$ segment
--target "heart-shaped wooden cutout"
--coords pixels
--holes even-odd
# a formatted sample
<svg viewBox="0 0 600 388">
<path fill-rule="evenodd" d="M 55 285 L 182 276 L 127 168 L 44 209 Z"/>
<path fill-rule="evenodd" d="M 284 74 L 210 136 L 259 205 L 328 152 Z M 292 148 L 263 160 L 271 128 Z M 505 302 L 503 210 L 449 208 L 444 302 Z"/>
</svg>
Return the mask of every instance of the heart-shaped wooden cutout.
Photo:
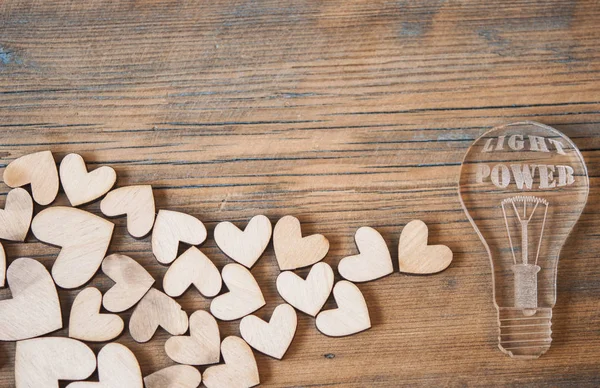
<svg viewBox="0 0 600 388">
<path fill-rule="evenodd" d="M 297 316 L 293 307 L 287 304 L 282 304 L 276 307 L 269 322 L 268 323 L 254 315 L 247 316 L 242 319 L 240 323 L 240 333 L 243 339 L 252 347 L 258 351 L 277 359 L 282 359 L 293 339 L 297 328 Z"/>
<path fill-rule="evenodd" d="M 401 234 L 398 246 L 398 252 L 399 268 L 400 272 L 412 274 L 431 274 L 439 272 L 447 268 L 450 264 L 453 258 L 453 254 L 449 247 L 442 245 L 427 245 L 428 237 L 428 227 L 423 221 L 417 220 L 413 220 L 406 225 Z"/>
<path fill-rule="evenodd" d="M 152 188 L 150 185 L 135 185 L 118 188 L 109 192 L 100 204 L 100 208 L 103 214 L 110 217 L 127 214 L 127 231 L 134 237 L 139 238 L 143 237 L 149 233 L 153 227 L 155 216 L 155 206 Z"/>
<path fill-rule="evenodd" d="M 185 312 L 177 302 L 165 294 L 152 287 L 144 296 L 133 311 L 129 323 L 129 330 L 132 337 L 135 341 L 142 343 L 149 341 L 152 337 L 159 326 L 163 327 L 166 331 L 172 335 L 180 335 L 186 332 L 188 327 L 188 318 Z"/>
<path fill-rule="evenodd" d="M 89 287 L 80 292 L 75 299 L 71 309 L 69 321 L 69 337 L 85 341 L 99 342 L 111 340 L 115 338 L 123 331 L 124 323 L 121 317 L 115 314 L 99 314 L 102 298 L 102 294 L 97 288 Z"/>
<path fill-rule="evenodd" d="M 51 151 L 42 151 L 19 157 L 10 163 L 6 168 L 3 175 L 5 183 L 10 187 L 19 187 L 30 184 L 34 200 L 41 205 L 48 205 L 56 198 L 59 187 L 59 180 L 57 168 Z"/>
<path fill-rule="evenodd" d="M 134 354 L 124 345 L 117 343 L 109 343 L 100 350 L 97 357 L 98 371 L 99 382 L 74 382 L 66 386 L 68 388 L 143 388 L 143 381 L 139 364 Z"/>
<path fill-rule="evenodd" d="M 113 168 L 106 166 L 102 166 L 92 171 L 88 172 L 84 160 L 79 154 L 72 153 L 65 156 L 61 162 L 60 167 L 60 178 L 64 191 L 72 206 L 78 206 L 93 201 L 107 193 L 114 185 L 116 181 L 116 174 Z"/>
<path fill-rule="evenodd" d="M 260 382 L 256 361 L 251 349 L 244 340 L 235 336 L 229 336 L 222 341 L 221 348 L 225 365 L 218 365 L 207 368 L 204 374 L 203 379 L 204 385 L 208 388 L 249 388 L 258 385 Z"/>
<path fill-rule="evenodd" d="M 248 223 L 244 231 L 241 230 L 231 222 L 220 222 L 216 227 L 214 231 L 214 238 L 216 243 L 225 254 L 237 262 L 249 268 L 253 266 L 263 253 L 267 246 L 271 238 L 272 228 L 270 220 L 265 215 L 256 215 Z"/>
<path fill-rule="evenodd" d="M 226 321 L 239 319 L 257 310 L 266 304 L 259 286 L 250 271 L 239 264 L 232 263 L 225 266 L 222 271 L 222 278 L 229 290 L 229 292 L 214 298 L 210 306 L 210 312 L 217 318 Z"/>
<path fill-rule="evenodd" d="M 302 237 L 301 225 L 298 219 L 292 216 L 285 216 L 278 221 L 274 228 L 273 239 L 274 248 L 277 261 L 281 270 L 291 270 L 312 265 L 323 259 L 329 250 L 329 241 L 322 235 L 318 234 Z"/>
<path fill-rule="evenodd" d="M 17 342 L 15 357 L 15 382 L 17 388 L 59 388 L 59 380 L 80 380 L 88 378 L 96 368 L 96 358 L 92 350 L 82 342 L 70 338 L 58 337 L 43 337 Z"/>
<path fill-rule="evenodd" d="M 175 336 L 168 339 L 165 344 L 165 351 L 169 358 L 178 363 L 192 365 L 205 365 L 218 363 L 220 359 L 220 334 L 218 324 L 214 317 L 207 312 L 199 309 L 190 316 L 189 320 L 190 336 Z"/>
<path fill-rule="evenodd" d="M 360 254 L 343 258 L 338 265 L 338 270 L 341 276 L 350 281 L 355 282 L 364 282 L 374 280 L 390 274 L 394 272 L 391 256 L 389 250 L 385 241 L 379 232 L 370 227 L 360 227 L 355 234 L 355 241 Z"/>
<path fill-rule="evenodd" d="M 195 367 L 188 365 L 174 365 L 155 372 L 148 376 L 144 377 L 144 383 L 146 388 L 197 388 L 201 381 L 201 374 Z"/>
<path fill-rule="evenodd" d="M 62 247 L 52 269 L 52 274 L 56 284 L 63 288 L 69 289 L 79 287 L 91 279 L 98 269 L 108 248 L 112 235 L 114 224 L 91 213 L 75 208 L 59 206 L 54 206 L 43 210 L 34 217 L 31 226 L 32 231 L 36 238 L 44 242 Z"/>
<path fill-rule="evenodd" d="M 207 234 L 206 228 L 202 222 L 193 216 L 180 212 L 165 210 L 160 210 L 156 218 L 152 236 L 152 250 L 154 255 L 158 261 L 163 264 L 170 264 L 177 256 L 179 243 L 182 242 L 192 245 L 198 245 L 205 241 Z"/>
<path fill-rule="evenodd" d="M 332 268 L 326 263 L 317 263 L 311 268 L 306 280 L 290 271 L 280 273 L 276 281 L 277 289 L 281 297 L 288 303 L 297 309 L 313 317 L 317 315 L 327 300 L 333 287 L 334 281 L 334 274 Z"/>
<path fill-rule="evenodd" d="M 24 241 L 28 232 L 31 221 L 33 212 L 33 202 L 28 192 L 21 188 L 9 190 L 6 198 L 5 207 L 2 211 L 0 208 L 0 238 L 13 241 Z"/>
<path fill-rule="evenodd" d="M 119 254 L 113 254 L 106 257 L 102 263 L 102 271 L 116 284 L 106 292 L 103 297 L 103 304 L 104 308 L 111 312 L 122 312 L 134 306 L 148 291 L 155 282 L 154 278 L 135 260 L 125 255 Z"/>
<path fill-rule="evenodd" d="M 61 309 L 57 291 L 51 276 L 43 265 L 37 261 L 29 258 L 20 258 L 13 261 L 7 271 L 7 279 L 13 298 L 0 301 L 0 340 L 9 341 L 18 340 L 40 336 L 62 328 L 62 322 Z"/>
<path fill-rule="evenodd" d="M 4 287 L 5 286 L 6 274 L 6 256 L 4 248 L 2 244 L 0 242 L 0 287 Z"/>
<path fill-rule="evenodd" d="M 328 336 L 337 337 L 351 335 L 369 329 L 371 325 L 368 309 L 364 298 L 361 292 L 355 284 L 347 281 L 340 281 L 334 286 L 333 293 L 338 308 L 321 312 L 316 318 L 316 325 L 319 331 Z"/>
<path fill-rule="evenodd" d="M 217 268 L 207 256 L 195 247 L 191 247 L 173 262 L 165 274 L 163 280 L 163 288 L 166 294 L 172 297 L 177 297 L 181 295 L 193 284 L 201 294 L 207 297 L 213 297 L 220 292 L 222 285 L 221 276 Z"/>
</svg>

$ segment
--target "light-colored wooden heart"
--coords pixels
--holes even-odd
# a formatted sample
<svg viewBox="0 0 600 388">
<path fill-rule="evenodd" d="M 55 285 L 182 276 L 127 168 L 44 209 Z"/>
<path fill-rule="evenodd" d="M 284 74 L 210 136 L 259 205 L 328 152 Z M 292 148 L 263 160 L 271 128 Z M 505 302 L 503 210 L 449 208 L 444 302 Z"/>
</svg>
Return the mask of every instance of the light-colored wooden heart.
<svg viewBox="0 0 600 388">
<path fill-rule="evenodd" d="M 290 271 L 280 273 L 276 281 L 277 289 L 281 297 L 288 303 L 297 309 L 313 317 L 317 315 L 327 300 L 333 287 L 334 281 L 334 274 L 332 268 L 326 263 L 321 262 L 316 264 L 311 268 L 306 280 Z"/>
<path fill-rule="evenodd" d="M 9 341 L 18 340 L 40 336 L 62 328 L 62 322 L 61 309 L 57 291 L 51 276 L 43 265 L 37 261 L 29 258 L 20 258 L 13 261 L 7 271 L 7 280 L 13 298 L 0 301 L 0 340 Z"/>
<path fill-rule="evenodd" d="M 355 241 L 360 254 L 343 258 L 338 265 L 338 270 L 341 276 L 350 281 L 355 282 L 364 282 L 374 280 L 390 274 L 394 272 L 391 256 L 389 250 L 385 241 L 379 232 L 372 228 L 368 227 L 360 227 L 355 234 Z"/>
<path fill-rule="evenodd" d="M 97 288 L 89 287 L 80 292 L 75 299 L 71 309 L 69 321 L 69 337 L 85 341 L 101 342 L 111 340 L 115 338 L 123 331 L 124 323 L 120 316 L 113 314 L 99 314 L 102 297 L 101 293 Z"/>
<path fill-rule="evenodd" d="M 88 378 L 96 368 L 96 358 L 92 350 L 82 342 L 70 338 L 58 337 L 43 337 L 17 342 L 15 357 L 15 382 L 17 388 L 59 388 L 59 380 L 80 380 Z"/>
<path fill-rule="evenodd" d="M 355 284 L 347 281 L 339 281 L 334 287 L 333 294 L 338 307 L 337 309 L 322 311 L 316 318 L 316 323 L 317 329 L 327 336 L 337 337 L 351 335 L 365 330 L 371 327 L 371 324 L 367 305 L 361 292 Z"/>
<path fill-rule="evenodd" d="M 222 285 L 222 281 L 221 276 L 217 268 L 207 256 L 195 247 L 191 247 L 173 262 L 165 274 L 163 280 L 163 288 L 166 294 L 173 297 L 177 297 L 181 295 L 193 284 L 201 294 L 207 297 L 213 297 L 220 292 Z"/>
<path fill-rule="evenodd" d="M 114 185 L 116 181 L 116 174 L 113 168 L 106 166 L 102 166 L 92 171 L 88 172 L 84 160 L 79 154 L 72 153 L 65 156 L 60 164 L 60 178 L 64 191 L 72 206 L 78 206 L 93 201 L 107 193 Z"/>
<path fill-rule="evenodd" d="M 231 222 L 222 222 L 217 225 L 214 231 L 214 238 L 216 243 L 225 254 L 237 262 L 249 268 L 253 266 L 263 253 L 267 246 L 271 238 L 272 228 L 270 220 L 265 215 L 257 215 L 249 221 L 243 232 Z"/>
<path fill-rule="evenodd" d="M 155 282 L 154 278 L 135 260 L 125 255 L 119 254 L 113 254 L 106 257 L 102 263 L 102 271 L 116 284 L 106 292 L 103 297 L 103 304 L 104 308 L 111 312 L 122 312 L 134 306 L 147 292 Z"/>
<path fill-rule="evenodd" d="M 221 348 L 225 365 L 218 365 L 207 368 L 204 374 L 203 379 L 204 385 L 208 388 L 249 388 L 258 385 L 260 382 L 256 361 L 251 349 L 244 340 L 235 336 L 229 336 L 222 341 Z"/>
<path fill-rule="evenodd" d="M 195 367 L 188 365 L 174 365 L 160 370 L 149 375 L 144 378 L 144 383 L 146 388 L 196 388 L 200 385 L 201 379 L 201 374 Z"/>
<path fill-rule="evenodd" d="M 168 264 L 176 260 L 179 243 L 182 242 L 192 245 L 198 245 L 205 241 L 207 234 L 204 224 L 198 219 L 190 215 L 180 212 L 165 210 L 160 210 L 156 218 L 152 236 L 152 251 L 158 262 L 164 264 Z"/>
<path fill-rule="evenodd" d="M 33 233 L 38 240 L 62 247 L 52 269 L 52 274 L 56 284 L 63 288 L 69 289 L 81 286 L 93 277 L 100 265 L 108 248 L 112 235 L 114 224 L 91 213 L 71 207 L 55 206 L 43 210 L 34 217 L 31 227 Z"/>
<path fill-rule="evenodd" d="M 66 386 L 68 388 L 143 388 L 143 381 L 139 364 L 134 354 L 124 345 L 117 343 L 109 343 L 100 350 L 97 358 L 99 382 L 74 382 Z"/>
<path fill-rule="evenodd" d="M 312 265 L 323 259 L 329 250 L 329 241 L 322 235 L 318 234 L 302 237 L 301 225 L 298 219 L 292 216 L 285 216 L 278 221 L 274 228 L 273 239 L 274 248 L 277 261 L 281 270 L 291 270 Z"/>
<path fill-rule="evenodd" d="M 266 304 L 259 286 L 250 271 L 246 268 L 239 264 L 231 263 L 224 267 L 222 273 L 222 278 L 230 292 L 217 296 L 212 302 L 210 306 L 210 311 L 216 318 L 227 321 L 239 319 L 257 310 Z"/>
<path fill-rule="evenodd" d="M 277 359 L 282 359 L 293 339 L 297 328 L 297 316 L 293 307 L 287 304 L 282 304 L 276 307 L 269 322 L 268 323 L 254 315 L 247 316 L 242 319 L 240 323 L 240 333 L 243 339 L 252 347 L 258 351 Z"/>
<path fill-rule="evenodd" d="M 59 180 L 57 168 L 51 151 L 42 151 L 22 156 L 10 163 L 6 168 L 4 172 L 4 182 L 10 187 L 19 187 L 30 184 L 34 200 L 41 205 L 48 205 L 56 198 L 59 187 Z"/>
<path fill-rule="evenodd" d="M 100 208 L 103 214 L 111 217 L 127 214 L 127 231 L 134 237 L 139 238 L 143 237 L 149 233 L 153 227 L 155 216 L 155 206 L 152 188 L 150 185 L 135 185 L 118 188 L 110 191 L 100 203 Z"/>
<path fill-rule="evenodd" d="M 6 198 L 5 207 L 2 211 L 0 208 L 0 238 L 13 241 L 24 241 L 28 232 L 33 213 L 33 202 L 30 195 L 25 189 L 17 188 L 9 191 Z"/>
<path fill-rule="evenodd" d="M 4 287 L 5 286 L 6 274 L 6 256 L 4 248 L 2 244 L 0 242 L 0 287 Z"/>
<path fill-rule="evenodd" d="M 168 339 L 165 344 L 165 351 L 169 358 L 176 362 L 183 364 L 196 365 L 205 365 L 218 363 L 220 359 L 220 334 L 217 322 L 213 316 L 207 312 L 199 309 L 190 316 L 189 320 L 190 336 L 175 336 Z"/>
<path fill-rule="evenodd" d="M 132 337 L 135 341 L 143 343 L 150 340 L 159 326 L 163 328 L 172 335 L 180 335 L 186 332 L 188 327 L 188 318 L 186 312 L 181 310 L 181 306 L 174 300 L 165 294 L 152 287 L 143 297 L 134 310 L 131 316 L 129 324 L 129 330 Z"/>
<path fill-rule="evenodd" d="M 398 252 L 399 268 L 400 272 L 412 274 L 431 274 L 439 272 L 447 268 L 450 264 L 453 258 L 453 253 L 446 245 L 427 245 L 428 237 L 428 227 L 423 221 L 417 220 L 413 220 L 406 225 L 401 234 L 398 246 Z"/>
</svg>

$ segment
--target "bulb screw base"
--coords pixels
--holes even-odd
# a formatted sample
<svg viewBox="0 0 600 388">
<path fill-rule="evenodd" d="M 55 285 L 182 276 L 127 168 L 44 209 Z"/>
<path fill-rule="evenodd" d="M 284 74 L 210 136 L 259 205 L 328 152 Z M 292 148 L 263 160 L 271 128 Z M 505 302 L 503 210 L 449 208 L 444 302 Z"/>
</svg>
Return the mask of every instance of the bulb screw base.
<svg viewBox="0 0 600 388">
<path fill-rule="evenodd" d="M 499 347 L 501 351 L 514 358 L 523 358 L 528 359 L 537 358 L 546 352 L 550 347 L 552 339 L 551 336 L 551 328 L 552 308 L 543 308 L 527 309 L 511 307 L 498 307 L 499 339 Z"/>
</svg>

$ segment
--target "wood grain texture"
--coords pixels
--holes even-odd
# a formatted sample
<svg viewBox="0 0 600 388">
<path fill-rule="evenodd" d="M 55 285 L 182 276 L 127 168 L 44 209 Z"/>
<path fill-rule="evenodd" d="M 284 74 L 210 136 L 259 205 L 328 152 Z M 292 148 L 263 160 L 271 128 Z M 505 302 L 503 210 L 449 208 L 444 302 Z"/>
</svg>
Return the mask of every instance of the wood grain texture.
<svg viewBox="0 0 600 388">
<path fill-rule="evenodd" d="M 262 387 L 286 387 L 509 386 L 517 385 L 592 387 L 600 385 L 599 249 L 600 117 L 599 83 L 600 10 L 597 1 L 418 2 L 414 1 L 208 1 L 92 2 L 4 0 L 0 5 L 0 166 L 30 152 L 51 149 L 57 163 L 70 152 L 82 154 L 90 170 L 107 164 L 117 171 L 116 187 L 152 183 L 157 209 L 179 210 L 199 218 L 207 227 L 209 237 L 201 248 L 221 268 L 231 261 L 214 245 L 213 229 L 220 220 L 243 225 L 254 215 L 265 214 L 273 223 L 287 214 L 300 218 L 304 235 L 323 233 L 332 245 L 324 261 L 336 268 L 339 259 L 355 252 L 354 231 L 365 224 L 377 229 L 387 242 L 397 272 L 397 241 L 404 224 L 419 218 L 429 226 L 431 244 L 449 245 L 455 256 L 448 270 L 433 276 L 392 275 L 360 286 L 370 309 L 372 329 L 348 338 L 327 338 L 317 332 L 312 317 L 298 313 L 298 330 L 283 362 L 256 353 Z M 587 207 L 561 255 L 551 349 L 536 362 L 515 362 L 497 350 L 497 322 L 492 300 L 491 271 L 486 253 L 460 206 L 457 189 L 460 162 L 472 141 L 492 126 L 528 119 L 548 124 L 567 134 L 583 152 L 591 177 L 591 191 Z M 125 217 L 112 219 L 117 224 L 109 253 L 125 253 L 143 264 L 160 283 L 166 269 L 152 257 L 150 238 L 136 240 L 127 234 Z M 135 353 L 144 376 L 172 364 L 163 350 L 168 334 L 160 329 L 149 343 L 135 344 L 127 331 L 117 339 Z M 252 270 L 268 304 L 256 314 L 267 317 L 282 301 L 274 287 L 278 269 L 271 244 Z M 21 256 L 35 257 L 50 269 L 59 249 L 36 242 L 30 233 L 27 244 L 5 243 L 9 263 Z M 0 386 L 13 386 L 14 343 L 0 343 Z M 178 301 L 188 314 L 211 303 L 189 289 Z M 65 319 L 78 290 L 59 290 Z M 113 283 L 101 273 L 88 284 L 105 292 Z M 222 336 L 239 335 L 238 322 L 220 323 Z M 99 215 L 99 201 L 81 207 Z M 69 204 L 62 191 L 55 203 Z M 324 309 L 336 307 L 331 297 Z M 0 185 L 3 198 L 10 188 Z M 128 321 L 131 309 L 121 315 Z"/>
</svg>

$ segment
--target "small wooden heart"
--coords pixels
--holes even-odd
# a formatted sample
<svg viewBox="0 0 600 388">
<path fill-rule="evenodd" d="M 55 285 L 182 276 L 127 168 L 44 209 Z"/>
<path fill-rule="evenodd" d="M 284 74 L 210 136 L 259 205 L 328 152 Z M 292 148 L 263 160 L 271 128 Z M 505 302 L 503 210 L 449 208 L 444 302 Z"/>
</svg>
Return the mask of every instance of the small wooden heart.
<svg viewBox="0 0 600 388">
<path fill-rule="evenodd" d="M 144 378 L 144 383 L 146 388 L 197 388 L 201 382 L 201 374 L 195 367 L 187 365 L 174 365 L 169 367 L 164 368 L 145 377 Z"/>
<path fill-rule="evenodd" d="M 394 271 L 390 253 L 386 243 L 381 234 L 374 229 L 369 227 L 360 227 L 355 234 L 355 241 L 360 254 L 343 258 L 338 265 L 338 270 L 341 276 L 350 281 L 355 282 L 364 282 L 374 280 L 390 274 Z"/>
<path fill-rule="evenodd" d="M 281 270 L 291 270 L 312 265 L 323 259 L 329 250 L 329 242 L 323 235 L 315 234 L 306 237 L 302 237 L 301 226 L 299 220 L 292 216 L 285 216 L 278 221 L 274 229 L 273 238 L 274 249 L 278 264 Z"/>
<path fill-rule="evenodd" d="M 199 309 L 190 316 L 189 320 L 190 336 L 175 336 L 168 339 L 165 344 L 165 351 L 169 358 L 178 363 L 192 365 L 205 365 L 218 363 L 220 359 L 220 334 L 218 324 L 214 317 L 207 312 Z"/>
<path fill-rule="evenodd" d="M 163 327 L 166 331 L 172 335 L 180 335 L 186 332 L 188 327 L 188 318 L 186 313 L 182 310 L 180 305 L 170 297 L 154 288 L 151 288 L 143 297 L 134 310 L 131 316 L 129 324 L 129 330 L 132 337 L 135 341 L 143 343 L 150 340 L 159 326 Z"/>
<path fill-rule="evenodd" d="M 97 358 L 99 382 L 74 382 L 66 386 L 68 388 L 143 388 L 143 382 L 139 364 L 134 354 L 124 345 L 117 343 L 109 343 L 100 350 Z"/>
<path fill-rule="evenodd" d="M 327 300 L 333 287 L 334 279 L 334 273 L 330 266 L 326 263 L 317 263 L 311 269 L 306 279 L 306 281 L 291 271 L 282 272 L 278 277 L 276 283 L 279 294 L 285 301 L 297 309 L 313 317 L 317 315 Z"/>
<path fill-rule="evenodd" d="M 100 208 L 103 214 L 111 217 L 127 214 L 127 231 L 134 237 L 139 238 L 143 237 L 149 233 L 153 227 L 155 216 L 155 207 L 152 187 L 149 185 L 136 185 L 123 187 L 113 190 L 107 194 L 100 204 Z"/>
<path fill-rule="evenodd" d="M 197 245 L 203 243 L 207 236 L 207 232 L 203 223 L 193 216 L 180 212 L 165 210 L 160 210 L 156 218 L 154 229 L 152 235 L 152 250 L 154 255 L 158 261 L 163 264 L 170 264 L 177 256 L 179 243 L 182 242 L 192 245 Z"/>
<path fill-rule="evenodd" d="M 72 153 L 65 156 L 61 162 L 60 167 L 60 178 L 64 191 L 72 206 L 78 206 L 93 201 L 107 193 L 113 186 L 116 181 L 116 174 L 113 168 L 106 166 L 102 166 L 88 173 L 84 159 L 78 154 Z"/>
<path fill-rule="evenodd" d="M 252 347 L 258 351 L 277 359 L 282 359 L 293 339 L 296 331 L 297 323 L 297 316 L 293 307 L 287 304 L 282 304 L 276 307 L 269 322 L 268 323 L 254 315 L 247 316 L 242 319 L 240 323 L 240 333 L 243 339 Z"/>
<path fill-rule="evenodd" d="M 6 274 L 6 256 L 4 248 L 2 244 L 0 242 L 0 288 L 5 286 Z"/>
<path fill-rule="evenodd" d="M 52 269 L 52 274 L 56 284 L 63 288 L 71 289 L 82 285 L 92 278 L 100 266 L 111 240 L 114 224 L 91 213 L 75 208 L 55 206 L 43 210 L 34 217 L 31 227 L 33 234 L 41 241 L 62 247 Z"/>
<path fill-rule="evenodd" d="M 222 281 L 221 276 L 217 268 L 210 259 L 195 247 L 191 247 L 173 262 L 165 274 L 163 280 L 163 288 L 166 294 L 172 297 L 176 297 L 180 296 L 193 284 L 201 294 L 207 297 L 213 297 L 220 292 L 222 285 Z"/>
<path fill-rule="evenodd" d="M 352 283 L 347 281 L 339 281 L 334 287 L 333 292 L 338 308 L 321 312 L 316 319 L 316 325 L 319 331 L 328 336 L 337 337 L 351 335 L 369 329 L 371 325 L 368 309 L 366 303 L 362 294 L 358 287 Z"/>
<path fill-rule="evenodd" d="M 257 310 L 266 304 L 259 286 L 249 270 L 239 264 L 231 263 L 224 267 L 222 273 L 222 278 L 229 290 L 229 292 L 214 298 L 210 306 L 210 312 L 217 318 L 226 321 L 239 319 Z"/>
<path fill-rule="evenodd" d="M 120 254 L 113 254 L 106 257 L 102 263 L 102 271 L 116 284 L 106 292 L 103 297 L 103 304 L 104 308 L 111 312 L 122 312 L 134 306 L 147 292 L 155 282 L 154 278 L 137 262 L 128 256 Z"/>
<path fill-rule="evenodd" d="M 59 388 L 59 380 L 80 380 L 88 378 L 96 368 L 96 358 L 92 350 L 82 342 L 70 338 L 58 337 L 43 337 L 17 342 L 15 357 L 15 382 L 17 388 Z"/>
<path fill-rule="evenodd" d="M 260 380 L 255 358 L 250 347 L 241 338 L 234 336 L 229 336 L 222 341 L 221 348 L 225 365 L 218 365 L 207 368 L 204 374 L 204 385 L 208 388 L 232 388 L 253 387 L 259 384 Z"/>
<path fill-rule="evenodd" d="M 225 254 L 237 262 L 249 268 L 253 266 L 263 253 L 270 241 L 272 232 L 272 228 L 270 220 L 265 215 L 256 215 L 248 223 L 243 232 L 231 222 L 222 222 L 217 225 L 214 231 L 214 238 L 216 243 Z"/>
<path fill-rule="evenodd" d="M 81 340 L 96 342 L 108 341 L 114 339 L 123 331 L 124 325 L 122 318 L 115 314 L 99 314 L 102 298 L 102 294 L 97 288 L 89 287 L 80 292 L 75 299 L 71 309 L 69 321 L 69 337 Z"/>
<path fill-rule="evenodd" d="M 401 234 L 398 246 L 398 252 L 399 268 L 400 272 L 412 274 L 431 274 L 439 272 L 447 268 L 450 264 L 453 258 L 453 253 L 446 245 L 427 245 L 428 237 L 428 230 L 427 226 L 423 221 L 417 220 L 413 220 L 406 225 Z"/>
<path fill-rule="evenodd" d="M 13 261 L 7 271 L 7 280 L 13 298 L 0 301 L 0 340 L 7 341 L 13 341 L 40 336 L 62 328 L 62 322 L 61 309 L 57 291 L 51 276 L 43 265 L 37 261 L 29 258 L 20 258 Z"/>
<path fill-rule="evenodd" d="M 51 151 L 42 151 L 22 156 L 10 163 L 6 168 L 4 172 L 4 182 L 10 187 L 19 187 L 30 184 L 34 200 L 41 205 L 48 205 L 56 198 L 59 187 L 59 181 L 57 168 Z"/>
<path fill-rule="evenodd" d="M 13 241 L 24 241 L 28 232 L 33 213 L 33 202 L 28 192 L 20 187 L 9 191 L 7 195 L 4 209 L 0 211 L 0 238 Z"/>
</svg>

